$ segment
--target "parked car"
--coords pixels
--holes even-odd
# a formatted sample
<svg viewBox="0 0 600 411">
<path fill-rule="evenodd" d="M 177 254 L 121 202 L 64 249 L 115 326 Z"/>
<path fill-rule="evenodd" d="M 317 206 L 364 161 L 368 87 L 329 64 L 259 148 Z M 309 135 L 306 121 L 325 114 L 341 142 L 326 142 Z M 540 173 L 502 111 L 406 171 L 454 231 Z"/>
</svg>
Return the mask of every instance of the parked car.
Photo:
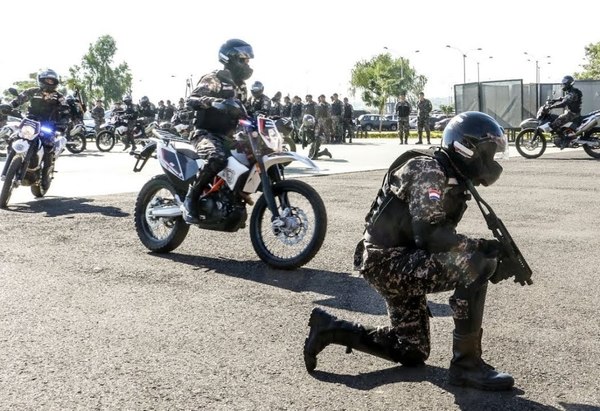
<svg viewBox="0 0 600 411">
<path fill-rule="evenodd" d="M 429 124 L 430 130 L 434 130 L 435 128 L 435 124 L 439 121 L 444 119 L 448 117 L 447 116 L 443 114 L 439 114 L 437 115 L 431 115 L 429 118 Z M 411 129 L 416 129 L 417 127 L 417 117 L 416 117 L 409 119 L 409 125 Z"/>
<path fill-rule="evenodd" d="M 363 130 L 368 131 L 375 130 L 379 130 L 381 125 L 381 130 L 392 131 L 397 131 L 397 121 L 390 120 L 385 116 L 380 115 L 376 114 L 365 114 L 358 117 L 357 120 L 358 126 Z"/>
<path fill-rule="evenodd" d="M 443 131 L 452 118 L 453 117 L 446 117 L 436 122 L 434 126 L 434 130 Z"/>
</svg>

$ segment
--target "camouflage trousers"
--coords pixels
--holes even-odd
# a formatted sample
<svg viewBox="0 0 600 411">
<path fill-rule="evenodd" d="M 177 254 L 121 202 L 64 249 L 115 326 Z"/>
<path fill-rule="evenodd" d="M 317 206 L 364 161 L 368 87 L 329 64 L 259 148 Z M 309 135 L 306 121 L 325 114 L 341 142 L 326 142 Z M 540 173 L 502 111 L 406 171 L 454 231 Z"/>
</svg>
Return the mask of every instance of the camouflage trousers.
<svg viewBox="0 0 600 411">
<path fill-rule="evenodd" d="M 323 136 L 325 137 L 325 141 L 326 143 L 330 143 L 331 136 L 329 128 L 327 122 L 328 119 L 324 117 L 320 117 L 322 118 L 317 118 L 317 121 L 316 136 L 321 137 L 319 136 Z"/>
<path fill-rule="evenodd" d="M 407 140 L 409 136 L 410 127 L 409 122 L 409 118 L 407 117 L 403 117 L 398 119 L 398 133 L 400 141 L 401 142 L 405 141 L 403 142 L 407 143 Z"/>
<path fill-rule="evenodd" d="M 369 283 L 385 300 L 391 325 L 377 328 L 377 338 L 383 340 L 394 339 L 399 347 L 411 347 L 418 350 L 426 360 L 430 352 L 430 328 L 429 319 L 431 315 L 427 305 L 426 294 L 449 291 L 461 287 L 467 287 L 479 277 L 469 262 L 471 254 L 466 252 L 430 253 L 424 250 L 400 247 L 394 248 L 382 248 L 361 240 L 354 255 L 355 266 Z M 468 320 L 468 300 L 451 296 L 450 303 L 455 320 Z"/>
</svg>

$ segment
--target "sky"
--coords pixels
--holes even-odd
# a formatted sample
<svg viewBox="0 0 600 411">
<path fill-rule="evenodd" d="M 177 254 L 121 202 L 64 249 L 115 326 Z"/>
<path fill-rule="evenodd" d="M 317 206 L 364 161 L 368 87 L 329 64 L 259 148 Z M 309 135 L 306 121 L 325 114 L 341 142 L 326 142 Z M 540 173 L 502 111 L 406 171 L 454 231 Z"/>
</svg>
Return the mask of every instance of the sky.
<svg viewBox="0 0 600 411">
<path fill-rule="evenodd" d="M 284 95 L 330 95 L 335 92 L 360 106 L 359 95 L 352 96 L 349 89 L 351 71 L 356 63 L 386 52 L 408 59 L 417 72 L 429 78 L 424 91 L 427 98 L 451 99 L 454 84 L 478 81 L 496 80 L 521 79 L 526 83 L 535 82 L 538 60 L 540 82 L 559 82 L 563 76 L 582 70 L 587 44 L 600 42 L 598 26 L 600 3 L 579 0 L 563 1 L 516 0 L 490 1 L 431 1 L 373 0 L 366 2 L 304 0 L 300 1 L 183 1 L 179 0 L 142 2 L 107 0 L 85 2 L 28 0 L 25 6 L 17 2 L 3 2 L 2 9 L 5 52 L 0 54 L 0 88 L 4 89 L 42 68 L 52 68 L 63 76 L 68 75 L 68 68 L 81 62 L 82 57 L 99 37 L 109 34 L 114 38 L 118 49 L 114 63 L 127 62 L 133 75 L 133 101 L 147 95 L 155 104 L 159 99 L 175 101 L 184 96 L 186 77 L 196 82 L 203 74 L 222 67 L 217 58 L 218 48 L 229 38 L 240 38 L 253 46 L 255 57 L 251 62 L 254 73 L 247 85 L 257 80 L 264 84 L 266 94 L 271 96 L 278 90 Z"/>
</svg>

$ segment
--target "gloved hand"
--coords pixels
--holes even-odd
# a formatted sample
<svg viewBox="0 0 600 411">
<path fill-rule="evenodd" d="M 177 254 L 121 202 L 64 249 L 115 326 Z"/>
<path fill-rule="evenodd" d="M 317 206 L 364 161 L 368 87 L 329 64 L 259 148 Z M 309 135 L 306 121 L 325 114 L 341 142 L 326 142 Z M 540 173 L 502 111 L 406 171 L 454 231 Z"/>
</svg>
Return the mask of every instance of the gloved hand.
<svg viewBox="0 0 600 411">
<path fill-rule="evenodd" d="M 496 239 L 480 239 L 479 249 L 483 253 L 489 258 L 497 258 L 501 256 L 503 248 L 501 243 Z"/>
<path fill-rule="evenodd" d="M 13 109 L 13 107 L 9 104 L 0 104 L 0 112 L 4 114 L 9 114 Z"/>
<path fill-rule="evenodd" d="M 210 108 L 214 99 L 213 97 L 205 96 L 195 97 L 197 96 L 191 96 L 188 100 L 187 102 L 187 106 L 194 110 L 202 109 L 206 109 Z"/>
</svg>

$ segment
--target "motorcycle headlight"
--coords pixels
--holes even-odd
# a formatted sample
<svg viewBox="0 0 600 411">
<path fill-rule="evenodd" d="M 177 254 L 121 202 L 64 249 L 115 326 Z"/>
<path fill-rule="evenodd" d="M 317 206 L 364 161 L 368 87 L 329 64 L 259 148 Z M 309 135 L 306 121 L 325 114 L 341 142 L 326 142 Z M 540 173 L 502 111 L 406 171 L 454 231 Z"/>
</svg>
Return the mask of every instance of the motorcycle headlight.
<svg viewBox="0 0 600 411">
<path fill-rule="evenodd" d="M 29 125 L 25 125 L 20 129 L 19 136 L 27 140 L 32 140 L 36 135 L 36 130 L 33 126 Z"/>
</svg>

